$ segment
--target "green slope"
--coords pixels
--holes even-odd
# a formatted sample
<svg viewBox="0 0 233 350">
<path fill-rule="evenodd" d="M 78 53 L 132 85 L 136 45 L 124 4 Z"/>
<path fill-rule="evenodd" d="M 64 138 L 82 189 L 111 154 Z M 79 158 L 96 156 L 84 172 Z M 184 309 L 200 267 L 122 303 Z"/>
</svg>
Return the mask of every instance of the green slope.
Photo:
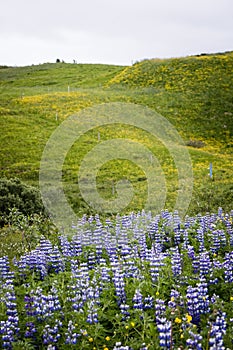
<svg viewBox="0 0 233 350">
<path fill-rule="evenodd" d="M 116 75 L 124 67 L 120 66 L 97 64 L 76 64 L 58 63 L 54 64 L 48 63 L 35 66 L 0 68 L 0 88 L 2 92 L 10 87 L 14 90 L 20 89 L 23 94 L 23 92 L 34 93 L 42 91 L 47 92 L 66 88 L 70 85 L 70 90 L 82 87 L 95 87 L 104 84 Z"/>
<path fill-rule="evenodd" d="M 199 133 L 206 138 L 212 138 L 222 140 L 227 132 L 232 135 L 233 131 L 233 125 L 231 115 L 233 108 L 233 52 L 223 54 L 205 55 L 182 58 L 162 60 L 145 60 L 135 64 L 131 67 L 127 67 L 108 82 L 108 86 L 126 86 L 132 88 L 147 88 L 147 91 L 156 94 L 161 93 L 168 97 L 168 107 L 173 108 L 174 120 L 180 119 L 181 123 L 191 119 L 192 125 L 188 122 L 190 130 L 197 128 Z"/>
<path fill-rule="evenodd" d="M 37 66 L 24 67 L 0 68 L 0 82 L 1 154 L 0 175 L 10 177 L 17 176 L 29 183 L 37 186 L 40 162 L 43 150 L 51 134 L 64 119 L 76 112 L 96 104 L 111 102 L 129 102 L 146 106 L 158 112 L 172 123 L 187 144 L 192 159 L 194 176 L 194 192 L 190 212 L 213 210 L 220 205 L 229 210 L 233 199 L 232 139 L 233 129 L 232 117 L 233 107 L 232 87 L 233 53 L 230 53 L 164 60 L 146 60 L 129 67 L 102 65 L 78 64 L 44 64 Z M 63 168 L 63 177 L 66 193 L 75 210 L 81 214 L 91 210 L 80 194 L 77 182 L 77 175 L 82 159 L 91 149 L 102 141 L 119 137 L 127 138 L 143 144 L 153 152 L 159 161 L 166 178 L 167 196 L 166 208 L 172 209 L 176 200 L 178 187 L 177 170 L 167 149 L 151 136 L 135 128 L 109 127 L 89 131 L 78 143 L 74 144 L 67 156 Z M 137 166 L 127 161 L 118 160 L 109 162 L 99 170 L 96 187 L 104 198 L 115 198 L 116 194 L 114 186 L 119 179 L 126 178 L 132 182 L 135 190 L 135 196 L 126 211 L 142 209 L 147 195 L 147 184 L 145 173 Z M 213 162 L 214 181 L 209 179 L 208 170 L 209 162 Z"/>
</svg>

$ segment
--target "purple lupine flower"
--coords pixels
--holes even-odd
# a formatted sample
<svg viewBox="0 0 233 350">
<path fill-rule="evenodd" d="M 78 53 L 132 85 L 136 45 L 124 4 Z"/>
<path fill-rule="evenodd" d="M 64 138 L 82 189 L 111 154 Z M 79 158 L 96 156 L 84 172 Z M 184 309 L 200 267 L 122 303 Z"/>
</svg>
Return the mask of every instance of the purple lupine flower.
<svg viewBox="0 0 233 350">
<path fill-rule="evenodd" d="M 165 315 L 166 308 L 164 300 L 157 298 L 155 301 L 155 319 L 157 324 L 161 323 L 161 319 L 163 319 Z"/>
<path fill-rule="evenodd" d="M 132 278 L 139 279 L 143 278 L 143 277 L 140 272 L 139 267 L 138 269 L 136 262 L 135 264 L 135 259 L 133 255 L 134 254 L 129 254 L 124 260 L 123 265 L 124 277 L 127 278 Z"/>
<path fill-rule="evenodd" d="M 100 292 L 100 288 L 97 282 L 95 276 L 90 282 L 89 271 L 86 263 L 82 263 L 77 271 L 76 267 L 72 267 L 72 273 L 73 279 L 72 283 L 68 287 L 68 294 L 67 301 L 72 303 L 72 308 L 77 312 L 83 312 L 85 303 L 90 301 L 97 305 L 101 302 L 99 300 Z"/>
<path fill-rule="evenodd" d="M 130 308 L 128 304 L 123 303 L 119 305 L 119 307 L 123 316 L 122 319 L 123 320 L 125 320 L 129 318 L 130 316 L 129 308 L 130 310 Z"/>
<path fill-rule="evenodd" d="M 107 266 L 105 260 L 102 264 L 100 260 L 100 271 L 101 269 L 100 274 L 101 276 L 100 281 L 102 284 L 103 286 L 103 283 L 109 283 L 111 281 L 110 272 L 110 268 Z"/>
<path fill-rule="evenodd" d="M 226 283 L 232 283 L 233 281 L 233 252 L 230 252 L 225 254 L 223 266 L 224 266 L 224 279 Z"/>
<path fill-rule="evenodd" d="M 162 254 L 157 254 L 153 251 L 150 251 L 150 255 L 147 256 L 147 260 L 149 260 L 150 267 L 149 269 L 151 277 L 152 282 L 155 283 L 156 283 L 159 276 L 160 269 L 163 264 L 162 259 L 163 261 L 164 257 Z M 149 254 L 149 251 L 148 252 Z"/>
<path fill-rule="evenodd" d="M 9 258 L 7 256 L 3 256 L 5 257 L 0 258 L 0 279 L 6 279 L 8 276 L 9 271 L 10 273 Z"/>
<path fill-rule="evenodd" d="M 180 296 L 180 292 L 179 292 L 176 290 L 172 289 L 170 295 L 171 300 L 168 302 L 168 306 L 173 309 L 174 309 L 178 306 L 178 302 L 181 303 L 179 302 Z"/>
<path fill-rule="evenodd" d="M 204 229 L 201 227 L 200 226 L 197 230 L 197 237 L 196 235 L 197 240 L 199 243 L 199 252 L 202 252 L 204 249 Z"/>
<path fill-rule="evenodd" d="M 58 297 L 58 293 L 57 289 L 53 286 L 52 287 L 49 294 L 47 295 L 43 295 L 42 298 L 42 302 L 44 305 L 44 316 L 47 317 L 51 316 L 54 312 L 61 311 L 61 305 Z"/>
<path fill-rule="evenodd" d="M 195 274 L 199 273 L 200 267 L 200 265 L 199 256 L 194 256 L 193 258 L 192 265 L 194 274 Z"/>
<path fill-rule="evenodd" d="M 202 277 L 200 280 L 200 283 L 197 284 L 198 293 L 199 303 L 200 314 L 205 314 L 211 311 L 209 306 L 210 302 L 209 299 L 207 283 L 205 279 L 205 278 Z"/>
<path fill-rule="evenodd" d="M 215 294 L 213 294 L 213 295 L 210 299 L 211 304 L 216 304 L 219 299 L 219 296 Z"/>
<path fill-rule="evenodd" d="M 223 218 L 224 216 L 223 210 L 220 206 L 218 209 L 218 216 L 219 218 Z"/>
<path fill-rule="evenodd" d="M 69 257 L 73 257 L 74 255 L 73 249 L 72 248 L 72 244 L 68 241 L 68 237 L 64 235 L 60 235 L 62 236 L 59 236 L 61 250 L 62 254 L 66 261 L 67 259 L 68 261 Z"/>
<path fill-rule="evenodd" d="M 186 295 L 187 303 L 187 309 L 188 313 L 192 316 L 192 323 L 198 325 L 200 321 L 200 311 L 199 296 L 198 289 L 195 287 L 188 286 Z"/>
<path fill-rule="evenodd" d="M 123 304 L 124 304 L 126 300 L 125 285 L 124 278 L 120 270 L 119 263 L 113 264 L 112 262 L 112 270 L 114 273 L 114 275 L 112 279 L 114 283 L 116 296 L 117 296 L 117 301 L 118 305 Z"/>
<path fill-rule="evenodd" d="M 68 324 L 67 332 L 65 333 L 66 341 L 65 339 L 65 344 L 74 345 L 76 344 L 78 339 L 81 335 L 81 334 L 75 332 L 75 325 L 74 327 L 73 323 L 71 319 Z"/>
<path fill-rule="evenodd" d="M 25 305 L 26 313 L 28 316 L 32 316 L 36 315 L 36 314 L 33 303 L 34 301 L 34 297 L 32 293 L 32 290 L 30 294 L 25 295 L 24 299 Z"/>
<path fill-rule="evenodd" d="M 229 236 L 229 240 L 230 246 L 233 246 L 233 232 L 232 223 L 230 222 L 230 218 L 229 216 L 225 222 L 226 229 L 227 233 Z"/>
<path fill-rule="evenodd" d="M 50 256 L 53 250 L 53 247 L 51 243 L 47 238 L 46 240 L 43 236 L 40 240 L 40 244 L 39 245 L 36 249 L 36 251 L 38 251 L 43 254 L 46 258 L 46 259 L 47 264 L 50 260 Z"/>
<path fill-rule="evenodd" d="M 98 262 L 102 255 L 103 251 L 103 240 L 102 234 L 105 234 L 105 232 L 103 232 L 103 227 L 101 222 L 99 220 L 97 224 L 96 223 L 96 228 L 93 233 L 93 244 L 95 245 L 96 251 L 96 258 L 97 262 Z"/>
<path fill-rule="evenodd" d="M 225 265 L 218 260 L 217 259 L 213 259 L 213 270 L 219 270 L 223 268 L 224 266 Z"/>
<path fill-rule="evenodd" d="M 180 230 L 181 220 L 179 216 L 178 211 L 174 211 L 173 216 L 173 229 L 176 230 Z"/>
<path fill-rule="evenodd" d="M 146 236 L 144 232 L 139 238 L 138 242 L 139 244 L 139 255 L 142 261 L 146 259 L 147 253 L 148 247 L 147 249 Z"/>
<path fill-rule="evenodd" d="M 48 258 L 40 248 L 36 248 L 38 249 L 33 250 L 29 253 L 22 256 L 19 260 L 20 261 L 15 261 L 15 264 L 18 268 L 21 277 L 24 278 L 26 275 L 26 271 L 34 271 L 39 274 L 39 275 L 42 280 L 46 276 L 48 272 L 47 267 Z"/>
<path fill-rule="evenodd" d="M 72 239 L 71 243 L 71 247 L 73 254 L 74 257 L 77 257 L 81 255 L 82 251 L 82 246 L 81 242 L 82 240 L 82 236 L 79 232 L 79 234 L 73 236 Z"/>
<path fill-rule="evenodd" d="M 68 303 L 70 300 L 72 303 L 72 307 L 76 312 L 80 311 L 81 312 L 83 311 L 84 303 L 85 303 L 83 299 L 83 295 L 82 294 L 80 290 L 79 292 L 79 285 L 68 285 L 69 293 L 70 297 L 69 295 L 67 298 Z"/>
<path fill-rule="evenodd" d="M 90 252 L 88 255 L 88 267 L 90 270 L 94 268 L 94 266 L 96 263 L 95 253 L 94 252 Z"/>
<path fill-rule="evenodd" d="M 180 255 L 178 247 L 171 249 L 172 253 L 171 261 L 172 267 L 172 271 L 174 276 L 178 276 L 181 275 L 182 271 L 182 259 Z"/>
<path fill-rule="evenodd" d="M 50 324 L 45 325 L 44 329 L 43 330 L 43 336 L 42 334 L 43 340 L 43 344 L 46 345 L 56 345 L 59 340 L 61 336 L 59 332 L 59 330 L 62 326 L 62 322 L 56 319 L 55 321 L 55 325 L 53 326 L 48 325 Z"/>
<path fill-rule="evenodd" d="M 50 255 L 50 263 L 49 270 L 54 272 L 56 273 L 63 272 L 65 269 L 65 265 L 60 252 L 57 246 L 54 246 L 54 247 Z"/>
<path fill-rule="evenodd" d="M 39 286 L 35 291 L 31 290 L 29 294 L 25 296 L 24 300 L 25 302 L 25 306 L 26 312 L 28 316 L 35 316 L 39 320 L 43 320 L 53 315 L 55 311 L 60 311 L 61 307 L 57 293 L 56 287 L 52 286 L 50 293 L 51 294 L 45 295 L 42 292 L 42 290 Z"/>
<path fill-rule="evenodd" d="M 180 232 L 182 232 L 183 240 L 183 249 L 188 250 L 190 249 L 191 245 L 189 243 L 189 234 L 187 228 L 185 228 L 185 229 Z M 192 256 L 189 257 L 192 258 Z"/>
<path fill-rule="evenodd" d="M 226 313 L 221 311 L 219 311 L 215 321 L 212 325 L 211 327 L 209 341 L 209 349 L 212 350 L 217 350 L 215 349 L 223 350 L 225 349 L 223 339 L 224 334 L 225 336 L 227 326 L 226 321 Z"/>
<path fill-rule="evenodd" d="M 87 323 L 92 324 L 98 323 L 98 316 L 96 304 L 94 301 L 89 301 L 91 302 L 87 303 L 88 308 L 87 309 L 87 313 L 88 313 L 86 321 Z"/>
<path fill-rule="evenodd" d="M 36 330 L 35 324 L 32 322 L 27 322 L 26 324 L 26 328 L 25 335 L 24 333 L 25 338 L 34 338 L 37 331 Z"/>
<path fill-rule="evenodd" d="M 133 307 L 134 309 L 143 310 L 144 306 L 143 303 L 143 298 L 141 293 L 140 290 L 137 289 L 135 292 L 133 299 Z"/>
<path fill-rule="evenodd" d="M 13 271 L 9 271 L 7 274 L 5 279 L 3 279 L 1 286 L 2 290 L 9 291 L 14 291 L 14 283 L 15 273 Z"/>
<path fill-rule="evenodd" d="M 212 272 L 212 264 L 209 255 L 208 251 L 204 250 L 199 254 L 199 264 L 200 276 L 205 275 L 206 275 Z"/>
<path fill-rule="evenodd" d="M 202 343 L 201 345 L 202 340 L 202 336 L 196 333 L 195 333 L 190 329 L 188 330 L 189 336 L 189 337 L 186 341 L 186 345 L 188 345 L 188 349 L 198 350 L 202 350 Z"/>
<path fill-rule="evenodd" d="M 152 296 L 148 295 L 148 296 L 144 298 L 144 310 L 151 309 L 155 308 L 154 307 L 154 298 Z"/>
<path fill-rule="evenodd" d="M 104 246 L 107 252 L 110 262 L 113 262 L 117 260 L 117 242 L 116 237 L 115 237 L 110 234 L 109 235 L 105 241 L 104 242 Z"/>
<path fill-rule="evenodd" d="M 12 349 L 12 343 L 16 340 L 15 337 L 15 330 L 10 321 L 0 321 L 0 333 L 2 336 L 2 347 L 5 349 Z"/>
<path fill-rule="evenodd" d="M 212 244 L 210 250 L 214 253 L 218 252 L 220 248 L 226 246 L 226 236 L 224 230 L 213 230 L 212 233 Z"/>
<path fill-rule="evenodd" d="M 192 260 L 196 259 L 195 258 L 195 254 L 194 247 L 191 245 L 187 245 L 187 251 L 188 257 Z"/>
<path fill-rule="evenodd" d="M 164 316 L 162 319 L 161 317 L 158 324 L 157 322 L 157 327 L 159 334 L 159 344 L 161 348 L 170 349 L 171 349 L 172 339 L 172 325 L 171 321 L 168 321 Z"/>
<path fill-rule="evenodd" d="M 134 350 L 128 346 L 123 346 L 122 347 L 121 342 L 117 342 L 114 347 L 113 350 Z"/>
<path fill-rule="evenodd" d="M 2 336 L 3 348 L 10 349 L 12 348 L 12 344 L 17 338 L 20 329 L 19 328 L 19 320 L 16 302 L 16 297 L 13 289 L 5 293 L 4 301 L 6 306 L 6 312 L 7 320 L 5 321 L 1 321 L 0 324 L 0 334 L 2 334 Z"/>
<path fill-rule="evenodd" d="M 150 242 L 154 244 L 160 252 L 163 250 L 164 238 L 162 234 L 159 229 L 159 216 L 157 216 L 150 225 L 149 233 L 148 233 L 150 240 Z"/>
<path fill-rule="evenodd" d="M 181 241 L 181 235 L 183 231 L 184 230 L 181 230 L 179 226 L 176 228 L 174 228 L 174 239 L 175 245 L 179 245 Z"/>
<path fill-rule="evenodd" d="M 171 213 L 166 209 L 165 210 L 161 212 L 161 217 L 163 221 L 163 226 L 167 226 L 170 222 L 171 223 L 173 218 Z"/>
</svg>

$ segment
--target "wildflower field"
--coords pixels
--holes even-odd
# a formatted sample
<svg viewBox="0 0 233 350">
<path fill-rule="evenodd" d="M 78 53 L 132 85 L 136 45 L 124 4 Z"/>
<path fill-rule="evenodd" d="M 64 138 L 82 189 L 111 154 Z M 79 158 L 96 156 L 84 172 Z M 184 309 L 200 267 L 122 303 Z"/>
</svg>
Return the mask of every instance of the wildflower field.
<svg viewBox="0 0 233 350">
<path fill-rule="evenodd" d="M 160 60 L 142 60 L 129 67 L 106 65 L 48 63 L 27 67 L 0 67 L 0 226 L 0 348 L 12 350 L 53 350 L 68 349 L 115 350 L 197 349 L 210 350 L 233 350 L 233 183 L 232 151 L 233 129 L 232 117 L 233 109 L 233 52 Z M 112 103 L 133 104 L 153 111 L 164 118 L 183 140 L 181 148 L 189 154 L 192 173 L 193 190 L 189 186 L 187 216 L 181 219 L 174 209 L 181 190 L 180 184 L 186 184 L 187 161 L 183 166 L 181 177 L 170 148 L 155 135 L 130 123 L 100 124 L 84 133 L 69 147 L 60 170 L 62 190 L 77 219 L 68 230 L 57 229 L 52 220 L 36 206 L 42 155 L 51 137 L 67 118 L 91 107 Z M 105 202 L 118 199 L 118 183 L 126 178 L 133 188 L 131 201 L 119 212 L 101 211 L 101 207 L 94 207 L 82 196 L 77 175 L 87 154 L 93 163 L 99 159 L 92 150 L 115 139 L 127 140 L 134 144 L 141 145 L 150 152 L 149 167 L 155 159 L 163 177 L 153 177 L 153 191 L 165 190 L 161 210 L 152 213 L 153 208 L 144 210 L 151 184 L 144 169 L 137 163 L 140 153 L 135 150 L 135 163 L 125 156 L 106 160 L 96 171 L 96 191 Z M 116 151 L 121 151 L 128 148 L 123 144 Z M 32 213 L 26 211 L 34 207 L 39 210 Z M 78 127 L 85 123 L 80 118 Z M 84 180 L 88 183 L 88 175 Z"/>
<path fill-rule="evenodd" d="M 12 259 L 5 255 L 0 258 L 0 339 L 1 349 L 112 349 L 116 350 L 131 349 L 232 349 L 233 311 L 233 212 L 225 213 L 220 208 L 218 213 L 187 217 L 182 221 L 176 213 L 171 213 L 166 210 L 155 216 L 144 211 L 101 221 L 98 215 L 89 217 L 83 216 L 71 229 L 69 236 L 55 233 L 52 228 L 43 236 L 37 222 L 30 234 L 25 217 L 18 215 L 17 229 L 25 227 L 24 237 L 18 238 L 18 248 L 20 239 L 24 249 L 17 255 L 17 248 L 10 252 Z"/>
</svg>

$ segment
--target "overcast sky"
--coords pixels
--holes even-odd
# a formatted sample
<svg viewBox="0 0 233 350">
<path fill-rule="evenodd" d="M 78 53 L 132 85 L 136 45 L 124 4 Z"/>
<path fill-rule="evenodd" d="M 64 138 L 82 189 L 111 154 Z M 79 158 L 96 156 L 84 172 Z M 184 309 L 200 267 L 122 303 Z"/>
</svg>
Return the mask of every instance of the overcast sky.
<svg viewBox="0 0 233 350">
<path fill-rule="evenodd" d="M 137 60 L 148 58 L 178 57 L 205 52 L 209 53 L 233 50 L 233 0 L 90 0 L 2 0 L 0 10 L 0 65 L 28 65 L 47 62 L 55 62 L 57 58 L 69 62 L 75 61 L 85 63 L 104 63 L 128 65 Z"/>
</svg>

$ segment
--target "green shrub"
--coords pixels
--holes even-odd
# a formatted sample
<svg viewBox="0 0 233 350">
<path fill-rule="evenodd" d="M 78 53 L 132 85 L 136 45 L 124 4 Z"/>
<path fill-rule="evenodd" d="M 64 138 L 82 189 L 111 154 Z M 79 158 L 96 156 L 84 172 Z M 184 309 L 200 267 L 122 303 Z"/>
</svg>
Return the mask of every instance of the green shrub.
<svg viewBox="0 0 233 350">
<path fill-rule="evenodd" d="M 7 223 L 9 219 L 9 215 L 12 209 L 14 208 L 18 209 L 21 213 L 25 215 L 38 214 L 45 214 L 45 209 L 41 199 L 39 190 L 31 186 L 29 186 L 23 183 L 17 178 L 11 179 L 2 178 L 0 181 L 0 227 Z"/>
</svg>

